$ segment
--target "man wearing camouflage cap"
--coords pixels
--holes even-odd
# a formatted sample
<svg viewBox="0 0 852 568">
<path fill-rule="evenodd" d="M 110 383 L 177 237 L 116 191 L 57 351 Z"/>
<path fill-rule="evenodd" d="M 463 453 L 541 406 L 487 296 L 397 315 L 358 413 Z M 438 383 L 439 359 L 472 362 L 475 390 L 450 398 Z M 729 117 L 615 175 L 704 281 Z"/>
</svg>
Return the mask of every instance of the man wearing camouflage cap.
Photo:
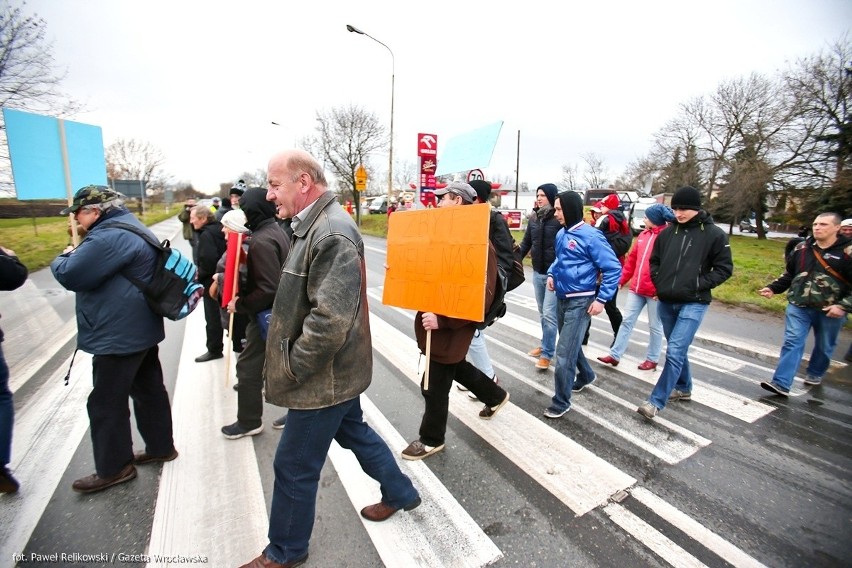
<svg viewBox="0 0 852 568">
<path fill-rule="evenodd" d="M 150 309 L 141 291 L 132 281 L 149 282 L 154 272 L 158 258 L 156 251 L 143 238 L 120 225 L 131 225 L 148 232 L 140 221 L 124 207 L 123 196 L 104 186 L 90 185 L 79 190 L 68 208 L 62 210 L 61 214 L 73 214 L 77 222 L 87 230 L 86 236 L 76 248 L 69 246 L 51 264 L 52 274 L 63 287 L 76 293 L 77 348 L 93 355 L 92 366 L 93 389 L 87 402 L 96 473 L 74 481 L 71 488 L 82 493 L 91 493 L 134 479 L 137 474 L 134 465 L 168 461 L 178 457 L 173 443 L 171 410 L 158 355 L 158 345 L 164 338 L 163 320 Z M 129 396 L 133 401 L 137 427 L 146 445 L 145 451 L 134 455 L 127 401 Z"/>
</svg>

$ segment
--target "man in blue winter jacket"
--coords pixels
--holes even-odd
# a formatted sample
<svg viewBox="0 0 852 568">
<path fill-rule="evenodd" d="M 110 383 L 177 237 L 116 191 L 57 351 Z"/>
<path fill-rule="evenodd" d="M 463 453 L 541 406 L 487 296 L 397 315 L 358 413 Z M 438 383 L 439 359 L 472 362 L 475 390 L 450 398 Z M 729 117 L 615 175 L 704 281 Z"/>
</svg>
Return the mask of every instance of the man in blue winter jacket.
<svg viewBox="0 0 852 568">
<path fill-rule="evenodd" d="M 142 292 L 132 281 L 147 283 L 152 278 L 158 257 L 156 250 L 138 235 L 121 227 L 129 224 L 146 231 L 143 224 L 126 209 L 121 195 L 104 186 L 89 185 L 77 192 L 70 207 L 63 210 L 62 214 L 74 213 L 75 220 L 89 232 L 76 248 L 70 246 L 51 263 L 51 271 L 61 286 L 76 293 L 77 348 L 92 355 L 93 388 L 87 403 L 96 473 L 73 481 L 72 488 L 77 492 L 90 493 L 132 480 L 137 474 L 134 465 L 170 461 L 178 456 L 173 444 L 171 408 L 158 355 L 158 345 L 164 338 L 163 318 L 151 311 Z M 145 451 L 133 455 L 131 429 L 127 404 L 128 396 L 133 400 L 137 427 L 146 445 Z"/>
<path fill-rule="evenodd" d="M 546 418 L 559 418 L 569 411 L 572 390 L 577 393 L 596 379 L 595 375 L 584 355 L 581 344 L 588 324 L 592 316 L 599 314 L 604 308 L 604 304 L 614 296 L 621 273 L 621 264 L 602 232 L 584 222 L 582 197 L 577 192 L 568 191 L 558 194 L 555 204 L 555 215 L 564 228 L 557 233 L 555 244 L 556 258 L 548 270 L 547 289 L 555 291 L 557 299 L 557 320 L 560 331 L 556 349 L 555 392 L 550 405 L 543 413 Z M 602 276 L 598 290 L 598 274 Z"/>
</svg>

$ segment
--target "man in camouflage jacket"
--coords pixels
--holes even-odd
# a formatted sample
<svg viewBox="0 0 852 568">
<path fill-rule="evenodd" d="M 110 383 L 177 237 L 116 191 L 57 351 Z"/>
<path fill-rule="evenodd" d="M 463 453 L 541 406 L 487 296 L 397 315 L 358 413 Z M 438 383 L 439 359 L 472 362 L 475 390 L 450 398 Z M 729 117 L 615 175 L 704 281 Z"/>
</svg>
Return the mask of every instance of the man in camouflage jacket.
<svg viewBox="0 0 852 568">
<path fill-rule="evenodd" d="M 852 239 L 839 234 L 841 216 L 834 213 L 824 213 L 817 216 L 813 224 L 813 235 L 797 245 L 787 260 L 785 273 L 758 293 L 767 298 L 786 290 L 789 304 L 786 310 L 785 334 L 778 365 L 771 382 L 762 382 L 761 387 L 773 393 L 788 396 L 801 360 L 809 331 L 813 327 L 815 338 L 814 347 L 806 372 L 805 385 L 819 385 L 830 364 L 830 360 L 840 331 L 852 306 Z"/>
</svg>

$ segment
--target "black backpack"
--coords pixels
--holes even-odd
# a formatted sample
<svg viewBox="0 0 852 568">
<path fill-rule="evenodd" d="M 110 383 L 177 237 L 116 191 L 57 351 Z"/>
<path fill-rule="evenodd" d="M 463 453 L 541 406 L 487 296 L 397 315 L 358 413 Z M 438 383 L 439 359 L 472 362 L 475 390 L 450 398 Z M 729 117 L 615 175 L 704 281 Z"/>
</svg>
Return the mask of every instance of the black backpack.
<svg viewBox="0 0 852 568">
<path fill-rule="evenodd" d="M 505 302 L 505 296 L 507 289 L 509 279 L 502 267 L 498 265 L 497 269 L 498 273 L 498 277 L 495 290 L 495 294 L 491 304 L 485 313 L 483 321 L 476 324 L 477 329 L 481 330 L 491 325 L 498 319 L 504 316 L 507 310 Z"/>
<path fill-rule="evenodd" d="M 147 285 L 135 279 L 127 278 L 142 291 L 150 308 L 154 313 L 172 320 L 180 320 L 193 311 L 204 295 L 204 287 L 197 281 L 196 268 L 193 262 L 185 257 L 177 249 L 171 249 L 169 239 L 158 243 L 146 232 L 133 225 L 118 222 L 114 226 L 135 233 L 157 250 L 158 255 L 154 274 Z"/>
</svg>

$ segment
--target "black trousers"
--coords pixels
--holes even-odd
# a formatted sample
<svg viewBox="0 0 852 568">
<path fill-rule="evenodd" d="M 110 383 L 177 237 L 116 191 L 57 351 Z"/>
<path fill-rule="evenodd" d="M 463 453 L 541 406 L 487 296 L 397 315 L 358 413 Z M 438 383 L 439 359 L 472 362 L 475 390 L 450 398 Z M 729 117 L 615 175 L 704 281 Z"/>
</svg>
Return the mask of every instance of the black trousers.
<svg viewBox="0 0 852 568">
<path fill-rule="evenodd" d="M 238 400 L 237 420 L 242 428 L 253 429 L 259 427 L 262 423 L 263 401 L 262 393 L 263 383 L 262 372 L 265 361 L 265 354 L 266 342 L 262 337 L 255 317 L 251 317 L 248 321 L 246 328 L 246 344 L 236 363 L 236 373 L 239 384 L 237 396 Z"/>
<path fill-rule="evenodd" d="M 221 317 L 219 303 L 216 299 L 211 298 L 205 289 L 203 301 L 206 324 L 206 345 L 208 353 L 219 354 L 223 353 L 223 329 L 220 317 Z"/>
<path fill-rule="evenodd" d="M 148 349 L 128 355 L 94 355 L 93 360 L 93 388 L 87 403 L 96 472 L 99 477 L 110 477 L 119 473 L 133 458 L 132 438 L 128 397 L 132 400 L 138 430 L 144 440 L 146 453 L 156 456 L 166 456 L 174 450 L 171 411 L 169 397 L 163 381 L 163 375 L 158 355 L 158 345 Z"/>
<path fill-rule="evenodd" d="M 430 446 L 438 446 L 444 444 L 448 417 L 449 393 L 454 380 L 470 390 L 481 402 L 490 407 L 496 406 L 506 398 L 506 391 L 469 362 L 465 360 L 455 364 L 445 364 L 430 360 L 429 390 L 424 390 L 421 378 L 421 393 L 425 401 L 425 409 L 419 432 L 421 442 Z"/>
<path fill-rule="evenodd" d="M 623 321 L 623 317 L 617 306 L 617 301 L 618 289 L 617 287 L 615 293 L 612 299 L 604 304 L 604 310 L 610 321 L 613 332 L 613 344 L 617 336 L 621 325 Z M 591 319 L 590 319 L 581 345 L 587 345 L 589 340 L 591 323 Z"/>
</svg>

